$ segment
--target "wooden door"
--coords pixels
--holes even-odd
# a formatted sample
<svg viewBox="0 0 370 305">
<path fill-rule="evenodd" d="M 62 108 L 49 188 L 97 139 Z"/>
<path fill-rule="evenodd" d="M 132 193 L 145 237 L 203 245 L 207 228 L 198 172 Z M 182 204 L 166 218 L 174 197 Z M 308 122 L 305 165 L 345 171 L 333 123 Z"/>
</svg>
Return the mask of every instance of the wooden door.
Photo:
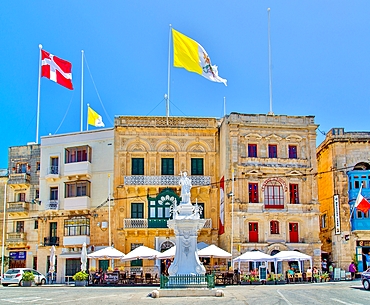
<svg viewBox="0 0 370 305">
<path fill-rule="evenodd" d="M 258 223 L 256 222 L 250 222 L 249 225 L 249 242 L 258 242 Z"/>
<path fill-rule="evenodd" d="M 289 223 L 289 234 L 290 242 L 293 243 L 297 243 L 299 242 L 298 229 L 298 223 Z"/>
</svg>

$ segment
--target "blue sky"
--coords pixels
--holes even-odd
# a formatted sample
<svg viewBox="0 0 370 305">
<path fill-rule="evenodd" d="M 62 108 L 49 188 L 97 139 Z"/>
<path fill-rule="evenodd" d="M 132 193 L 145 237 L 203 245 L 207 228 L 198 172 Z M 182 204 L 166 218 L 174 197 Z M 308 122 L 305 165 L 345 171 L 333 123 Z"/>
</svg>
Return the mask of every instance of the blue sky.
<svg viewBox="0 0 370 305">
<path fill-rule="evenodd" d="M 38 0 L 26 1 L 3 1 L 0 5 L 0 94 L 3 124 L 0 146 L 0 168 L 7 168 L 8 147 L 27 144 L 36 140 L 37 89 L 39 60 L 39 44 L 43 44 L 43 49 L 72 63 L 73 83 L 75 90 L 71 91 L 45 78 L 41 78 L 40 119 L 39 136 L 80 131 L 81 61 L 81 49 L 85 52 L 88 67 L 84 63 L 84 131 L 86 127 L 86 103 L 102 116 L 107 128 L 112 126 L 116 115 L 166 115 L 164 96 L 167 92 L 168 74 L 169 25 L 200 43 L 218 68 L 220 77 L 228 79 L 228 86 L 210 81 L 198 75 L 179 68 L 170 67 L 170 116 L 223 117 L 225 96 L 226 100 L 226 113 L 235 112 L 256 114 L 269 112 L 268 25 L 267 8 L 271 8 L 271 32 L 273 112 L 278 115 L 314 115 L 320 131 L 326 132 L 335 127 L 344 127 L 346 131 L 368 131 L 370 83 L 370 35 L 369 1 L 304 1 L 194 0 L 180 1 L 146 0 L 124 1 L 68 0 L 55 2 Z M 318 130 L 318 144 L 325 138 Z"/>
</svg>

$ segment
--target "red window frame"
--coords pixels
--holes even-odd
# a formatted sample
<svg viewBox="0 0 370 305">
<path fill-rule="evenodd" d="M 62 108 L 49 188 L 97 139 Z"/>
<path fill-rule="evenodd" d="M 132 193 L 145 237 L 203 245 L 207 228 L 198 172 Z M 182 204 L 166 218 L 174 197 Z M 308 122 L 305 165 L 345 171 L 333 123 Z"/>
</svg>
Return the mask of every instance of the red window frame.
<svg viewBox="0 0 370 305">
<path fill-rule="evenodd" d="M 290 196 L 290 204 L 299 204 L 299 195 L 298 184 L 289 184 Z"/>
<path fill-rule="evenodd" d="M 279 209 L 283 209 L 284 207 L 284 190 L 282 186 L 279 182 L 275 181 L 271 181 L 265 186 L 264 195 L 264 202 L 265 208 Z"/>
<path fill-rule="evenodd" d="M 258 183 L 250 183 L 248 184 L 249 194 L 249 202 L 252 203 L 257 203 L 259 202 L 258 189 Z"/>
<path fill-rule="evenodd" d="M 280 234 L 279 231 L 279 222 L 275 220 L 274 220 L 270 222 L 270 234 Z"/>
<path fill-rule="evenodd" d="M 290 159 L 297 159 L 297 145 L 289 145 L 288 148 L 288 155 Z"/>
<path fill-rule="evenodd" d="M 275 144 L 269 144 L 268 147 L 269 158 L 277 158 L 277 145 Z"/>
<path fill-rule="evenodd" d="M 257 157 L 257 144 L 248 144 L 248 157 Z"/>
</svg>

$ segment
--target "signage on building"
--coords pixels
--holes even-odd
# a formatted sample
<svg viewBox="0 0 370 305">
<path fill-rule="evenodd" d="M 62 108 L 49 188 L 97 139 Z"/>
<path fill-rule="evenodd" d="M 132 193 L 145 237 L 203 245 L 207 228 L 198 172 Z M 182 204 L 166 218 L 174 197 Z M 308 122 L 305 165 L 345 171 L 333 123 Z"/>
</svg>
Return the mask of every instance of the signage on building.
<svg viewBox="0 0 370 305">
<path fill-rule="evenodd" d="M 339 199 L 339 195 L 334 195 L 333 200 L 334 198 L 334 212 L 335 230 L 335 234 L 337 235 L 341 234 L 340 223 L 340 212 Z"/>
<path fill-rule="evenodd" d="M 10 252 L 9 255 L 10 259 L 15 260 L 26 260 L 26 251 L 20 251 L 18 252 Z"/>
</svg>

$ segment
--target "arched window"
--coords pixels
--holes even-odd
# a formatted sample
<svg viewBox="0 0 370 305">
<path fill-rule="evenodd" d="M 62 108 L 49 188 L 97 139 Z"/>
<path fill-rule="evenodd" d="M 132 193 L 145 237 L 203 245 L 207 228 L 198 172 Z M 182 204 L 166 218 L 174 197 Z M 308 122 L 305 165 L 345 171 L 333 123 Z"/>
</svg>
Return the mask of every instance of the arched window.
<svg viewBox="0 0 370 305">
<path fill-rule="evenodd" d="M 281 209 L 284 208 L 284 191 L 282 186 L 280 182 L 274 180 L 267 183 L 264 190 L 264 202 L 265 208 Z"/>
<path fill-rule="evenodd" d="M 280 234 L 279 229 L 279 222 L 275 220 L 274 220 L 270 222 L 270 234 Z"/>
</svg>

